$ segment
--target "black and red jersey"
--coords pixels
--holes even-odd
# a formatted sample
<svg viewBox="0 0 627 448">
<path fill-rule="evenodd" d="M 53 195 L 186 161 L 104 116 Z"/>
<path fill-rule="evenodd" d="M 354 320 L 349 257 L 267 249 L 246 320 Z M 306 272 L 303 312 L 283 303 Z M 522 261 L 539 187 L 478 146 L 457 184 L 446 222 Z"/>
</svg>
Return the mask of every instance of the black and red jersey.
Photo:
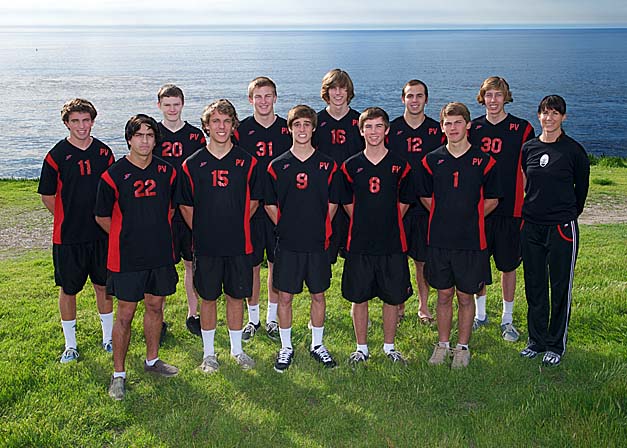
<svg viewBox="0 0 627 448">
<path fill-rule="evenodd" d="M 445 143 L 446 139 L 441 130 L 440 124 L 430 117 L 426 117 L 421 125 L 414 129 L 406 121 L 402 115 L 391 121 L 386 147 L 406 159 L 410 164 L 415 182 L 420 183 L 420 176 L 423 172 L 420 168 L 422 162 L 422 158 L 428 153 L 439 147 Z M 420 204 L 416 204 L 408 212 L 424 215 L 428 214 L 426 208 Z"/>
<path fill-rule="evenodd" d="M 111 272 L 133 272 L 161 267 L 174 264 L 174 257 L 171 226 L 171 210 L 173 206 L 173 198 L 177 181 L 177 173 L 173 166 L 154 155 L 151 162 L 144 170 L 133 164 L 125 157 L 114 164 L 103 174 L 99 186 L 94 215 L 102 217 L 111 217 L 107 267 Z"/>
<path fill-rule="evenodd" d="M 292 137 L 290 133 L 285 119 L 277 115 L 273 124 L 267 128 L 257 122 L 253 115 L 243 119 L 233 135 L 236 143 L 246 151 L 257 159 L 260 186 L 262 192 L 265 179 L 265 175 L 268 165 L 273 159 L 289 150 L 292 145 Z M 253 219 L 265 219 L 265 213 L 262 205 L 253 216 Z"/>
<path fill-rule="evenodd" d="M 441 248 L 461 250 L 482 250 L 487 248 L 484 221 L 484 199 L 501 198 L 500 183 L 495 171 L 496 160 L 473 145 L 463 156 L 455 158 L 444 145 L 425 156 L 422 162 L 424 172 L 418 193 L 419 197 L 430 197 L 432 201 L 429 219 L 428 245 Z"/>
<path fill-rule="evenodd" d="M 96 222 L 93 213 L 97 190 L 100 177 L 114 161 L 114 155 L 109 147 L 94 137 L 91 145 L 84 150 L 74 146 L 65 139 L 58 142 L 47 154 L 43 163 L 38 189 L 40 195 L 55 196 L 55 208 L 53 222 L 53 244 L 74 244 L 106 239 L 107 235 Z"/>
<path fill-rule="evenodd" d="M 407 244 L 400 207 L 400 203 L 410 204 L 416 201 L 410 166 L 408 162 L 397 154 L 390 151 L 375 165 L 368 159 L 363 151 L 343 162 L 341 169 L 344 175 L 345 184 L 343 204 L 353 204 L 353 214 L 350 221 L 346 248 L 347 252 L 376 255 L 383 255 L 407 252 Z"/>
<path fill-rule="evenodd" d="M 496 124 L 489 123 L 485 115 L 472 120 L 469 132 L 469 139 L 472 144 L 493 157 L 497 163 L 495 168 L 502 183 L 502 197 L 497 208 L 491 213 L 497 215 L 521 218 L 524 193 L 523 180 L 521 166 L 522 147 L 525 142 L 535 137 L 534 130 L 530 123 L 523 119 L 507 114 L 506 118 Z"/>
<path fill-rule="evenodd" d="M 524 145 L 522 166 L 527 179 L 523 213 L 523 218 L 527 221 L 542 225 L 549 225 L 560 224 L 576 219 L 583 211 L 586 198 L 588 193 L 590 168 L 589 160 L 583 147 L 569 136 L 562 134 L 555 143 L 544 143 L 537 137 Z"/>
<path fill-rule="evenodd" d="M 336 176 L 338 166 L 332 159 L 317 151 L 302 162 L 292 152 L 288 151 L 271 162 L 267 170 L 267 177 L 265 193 L 265 204 L 276 205 L 279 211 L 277 230 L 278 242 L 281 248 L 297 252 L 321 252 L 328 248 L 331 234 L 331 222 L 328 212 L 329 203 L 339 203 L 339 194 Z"/>
<path fill-rule="evenodd" d="M 318 112 L 317 119 L 318 123 L 312 139 L 312 144 L 321 152 L 331 158 L 340 166 L 346 160 L 353 155 L 363 150 L 365 146 L 364 142 L 359 130 L 359 112 L 350 108 L 346 115 L 339 120 L 334 119 L 325 109 Z"/>
<path fill-rule="evenodd" d="M 194 253 L 203 256 L 231 256 L 249 254 L 253 251 L 250 229 L 250 200 L 260 200 L 263 194 L 258 178 L 255 158 L 238 146 L 233 146 L 231 150 L 219 160 L 207 150 L 198 151 L 183 163 L 181 180 L 176 203 L 194 208 L 192 229 Z"/>
</svg>

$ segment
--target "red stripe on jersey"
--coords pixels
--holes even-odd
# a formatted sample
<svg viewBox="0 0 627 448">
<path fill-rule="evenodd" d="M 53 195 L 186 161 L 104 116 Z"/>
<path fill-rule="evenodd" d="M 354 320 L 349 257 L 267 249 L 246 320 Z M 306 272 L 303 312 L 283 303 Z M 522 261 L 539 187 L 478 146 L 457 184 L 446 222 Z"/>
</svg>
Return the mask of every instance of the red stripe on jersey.
<svg viewBox="0 0 627 448">
<path fill-rule="evenodd" d="M 111 154 L 108 162 L 108 166 L 110 166 L 115 162 L 115 158 L 114 158 L 113 154 Z"/>
<path fill-rule="evenodd" d="M 422 163 L 423 167 L 426 169 L 429 174 L 433 176 L 433 173 L 430 167 L 429 166 L 425 156 L 424 158 L 423 156 Z"/>
<path fill-rule="evenodd" d="M 52 155 L 48 154 L 47 155 L 45 159 L 45 162 L 49 164 L 55 171 L 59 172 L 58 164 L 56 162 L 51 156 Z"/>
<path fill-rule="evenodd" d="M 533 128 L 528 122 L 522 138 L 522 143 L 519 151 L 519 155 L 517 165 L 516 177 L 515 198 L 513 216 L 518 218 L 522 216 L 522 210 L 524 199 L 523 170 L 522 172 L 522 145 L 528 140 Z"/>
<path fill-rule="evenodd" d="M 427 245 L 429 245 L 430 235 L 431 226 L 435 208 L 435 198 L 434 194 L 432 194 L 431 199 L 431 204 L 429 214 L 428 228 L 427 237 Z"/>
<path fill-rule="evenodd" d="M 185 160 L 182 165 L 182 169 L 187 177 L 190 183 L 191 188 L 192 192 L 192 195 L 194 195 L 194 183 L 187 164 L 187 160 Z"/>
<path fill-rule="evenodd" d="M 246 254 L 251 254 L 253 251 L 253 247 L 251 239 L 250 222 L 250 179 L 251 179 L 253 170 L 257 163 L 256 158 L 252 157 L 250 166 L 247 177 L 246 194 L 245 205 L 244 226 L 245 242 L 245 246 Z"/>
<path fill-rule="evenodd" d="M 55 206 L 53 220 L 53 244 L 62 244 L 61 229 L 64 219 L 64 211 L 62 197 L 62 190 L 63 184 L 61 180 L 58 165 L 51 155 L 47 154 L 45 161 L 47 163 L 57 172 L 57 186 L 55 196 Z"/>
<path fill-rule="evenodd" d="M 119 191 L 116 184 L 111 177 L 108 171 L 107 171 L 102 174 L 101 179 L 107 183 L 115 192 L 115 200 L 111 218 L 111 225 L 109 233 L 109 243 L 107 267 L 110 270 L 114 272 L 120 272 L 120 237 L 122 226 L 123 217 L 119 205 Z"/>
<path fill-rule="evenodd" d="M 336 162 L 332 162 L 334 163 L 333 168 L 329 174 L 328 179 L 328 185 L 330 185 L 331 184 L 334 173 L 337 171 L 337 164 Z"/>
<path fill-rule="evenodd" d="M 327 203 L 327 212 L 325 220 L 325 250 L 329 248 L 330 243 L 330 239 L 332 235 L 332 224 L 328 210 L 329 203 Z M 336 213 L 340 211 L 338 209 Z"/>
<path fill-rule="evenodd" d="M 240 139 L 239 133 L 237 129 L 236 129 L 234 131 L 233 129 L 233 134 L 234 138 L 237 140 L 238 144 Z"/>
<path fill-rule="evenodd" d="M 483 185 L 480 190 L 480 198 L 478 204 L 478 223 L 480 243 L 480 249 L 483 250 L 487 248 L 487 243 L 485 233 L 484 205 Z"/>
<path fill-rule="evenodd" d="M 272 166 L 273 165 L 268 165 L 267 171 L 272 177 L 275 181 L 279 178 L 278 177 Z"/>
<path fill-rule="evenodd" d="M 490 157 L 489 161 L 484 170 L 483 173 L 485 175 L 493 168 L 496 163 L 495 159 L 494 158 L 490 156 Z"/>
<path fill-rule="evenodd" d="M 353 180 L 347 171 L 346 165 L 344 162 L 341 167 L 341 169 L 346 177 L 350 183 L 353 183 Z"/>
<path fill-rule="evenodd" d="M 174 237 L 172 227 L 172 219 L 174 215 L 174 212 L 170 212 L 168 215 L 168 221 L 172 238 L 172 260 L 175 261 L 176 259 L 174 243 Z M 170 186 L 173 187 L 177 174 L 176 169 L 173 169 L 172 174 L 170 178 Z M 169 206 L 169 210 L 174 210 L 175 206 L 172 200 L 173 194 L 170 197 Z"/>
<path fill-rule="evenodd" d="M 401 212 L 400 201 L 397 200 L 397 215 L 399 230 L 399 234 L 403 252 L 407 252 L 408 249 L 406 235 L 404 227 L 402 214 Z M 411 169 L 410 165 L 406 161 L 406 165 L 404 170 L 398 181 L 397 189 L 400 193 L 400 184 L 403 178 L 405 178 Z"/>
<path fill-rule="evenodd" d="M 354 219 L 354 206 L 353 209 L 353 213 L 350 218 L 350 220 L 347 238 L 346 247 L 346 251 L 350 251 L 351 240 L 352 236 L 352 230 Z M 354 195 L 353 198 L 352 204 L 354 205 L 355 201 Z"/>
</svg>

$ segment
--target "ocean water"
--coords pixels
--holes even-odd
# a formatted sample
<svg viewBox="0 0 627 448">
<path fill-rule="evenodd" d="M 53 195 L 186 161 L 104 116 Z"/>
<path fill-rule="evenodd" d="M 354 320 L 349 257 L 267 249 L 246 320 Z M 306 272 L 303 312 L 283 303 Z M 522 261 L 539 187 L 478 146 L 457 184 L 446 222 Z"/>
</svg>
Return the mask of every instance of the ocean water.
<svg viewBox="0 0 627 448">
<path fill-rule="evenodd" d="M 325 106 L 319 96 L 321 78 L 332 67 L 347 69 L 355 84 L 356 96 L 350 105 L 359 110 L 369 106 L 381 106 L 394 118 L 402 113 L 401 88 L 408 79 L 421 78 L 429 87 L 428 115 L 436 118 L 442 105 L 452 100 L 467 103 L 474 117 L 484 113 L 475 98 L 481 82 L 490 75 L 501 75 L 509 81 L 515 101 L 506 110 L 531 121 L 537 131 L 536 106 L 544 95 L 556 93 L 564 96 L 569 107 L 565 130 L 593 154 L 627 156 L 627 29 L 412 31 L 218 31 L 200 28 L 13 28 L 0 29 L 0 84 L 4 89 L 0 110 L 0 177 L 38 177 L 45 152 L 68 133 L 60 120 L 60 108 L 65 101 L 76 96 L 92 100 L 99 112 L 92 134 L 110 145 L 118 157 L 127 151 L 122 132 L 126 120 L 136 112 L 161 117 L 156 105 L 156 92 L 163 83 L 172 82 L 183 88 L 186 98 L 183 118 L 198 127 L 202 107 L 217 98 L 229 98 L 242 118 L 252 113 L 246 94 L 248 81 L 259 75 L 271 76 L 278 85 L 277 112 L 284 116 L 294 104 L 307 103 L 317 110 Z"/>
</svg>

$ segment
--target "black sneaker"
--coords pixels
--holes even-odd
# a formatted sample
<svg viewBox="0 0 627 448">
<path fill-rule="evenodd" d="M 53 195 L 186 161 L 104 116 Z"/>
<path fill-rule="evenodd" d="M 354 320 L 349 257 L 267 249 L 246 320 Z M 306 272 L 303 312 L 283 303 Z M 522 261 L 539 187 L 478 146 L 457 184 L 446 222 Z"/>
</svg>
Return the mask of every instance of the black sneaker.
<svg viewBox="0 0 627 448">
<path fill-rule="evenodd" d="M 266 332 L 269 338 L 274 341 L 279 341 L 280 339 L 279 326 L 278 322 L 274 321 L 268 321 L 265 326 Z"/>
<path fill-rule="evenodd" d="M 251 322 L 248 322 L 244 328 L 242 334 L 242 341 L 247 342 L 249 342 L 255 335 L 257 331 L 260 327 L 260 323 L 255 324 Z"/>
<path fill-rule="evenodd" d="M 282 348 L 278 353 L 274 366 L 274 370 L 279 373 L 283 373 L 290 367 L 293 358 L 294 352 L 292 348 Z"/>
<path fill-rule="evenodd" d="M 349 364 L 354 367 L 367 361 L 369 357 L 369 355 L 364 353 L 361 351 L 357 350 L 357 351 L 351 353 L 349 357 Z"/>
<path fill-rule="evenodd" d="M 327 349 L 324 345 L 319 345 L 313 348 L 315 349 L 310 350 L 310 354 L 313 359 L 322 364 L 327 368 L 334 368 L 337 364 L 331 356 Z"/>
<path fill-rule="evenodd" d="M 190 333 L 197 336 L 201 336 L 201 331 L 200 320 L 199 316 L 189 316 L 186 320 L 186 326 Z"/>
<path fill-rule="evenodd" d="M 166 337 L 167 329 L 168 326 L 166 322 L 162 322 L 160 334 L 159 344 L 160 346 L 163 345 L 164 342 Z"/>
</svg>

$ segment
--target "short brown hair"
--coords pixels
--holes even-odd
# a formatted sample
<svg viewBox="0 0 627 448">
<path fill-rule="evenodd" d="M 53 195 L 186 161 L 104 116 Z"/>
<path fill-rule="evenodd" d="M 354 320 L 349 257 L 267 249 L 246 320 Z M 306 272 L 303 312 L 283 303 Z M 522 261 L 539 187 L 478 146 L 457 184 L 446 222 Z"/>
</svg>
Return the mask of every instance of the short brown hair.
<svg viewBox="0 0 627 448">
<path fill-rule="evenodd" d="M 405 90 L 407 87 L 419 85 L 423 86 L 425 94 L 425 98 L 428 99 L 428 88 L 426 84 L 422 81 L 417 79 L 414 79 L 410 80 L 403 86 L 402 93 L 401 97 L 404 98 L 405 92 Z"/>
<path fill-rule="evenodd" d="M 501 91 L 504 95 L 505 99 L 504 100 L 506 104 L 513 102 L 513 98 L 510 90 L 509 85 L 505 79 L 501 77 L 496 76 L 492 76 L 483 81 L 481 87 L 476 98 L 479 104 L 485 105 L 485 93 L 489 90 L 497 90 Z"/>
<path fill-rule="evenodd" d="M 202 127 L 204 132 L 208 135 L 209 133 L 207 129 L 211 115 L 216 111 L 222 114 L 227 115 L 232 119 L 233 123 L 233 130 L 237 129 L 239 122 L 236 110 L 232 103 L 226 99 L 218 99 L 205 107 L 201 115 L 201 121 Z"/>
<path fill-rule="evenodd" d="M 63 122 L 67 123 L 69 120 L 69 115 L 74 112 L 89 113 L 92 121 L 96 118 L 97 112 L 93 104 L 89 101 L 85 99 L 80 98 L 76 98 L 66 102 L 63 106 L 61 110 L 61 117 Z"/>
<path fill-rule="evenodd" d="M 324 76 L 322 80 L 321 93 L 321 97 L 327 104 L 330 102 L 328 93 L 329 89 L 337 86 L 347 89 L 347 101 L 348 105 L 354 97 L 354 85 L 348 73 L 340 69 L 333 69 Z"/>
<path fill-rule="evenodd" d="M 385 124 L 386 129 L 390 128 L 390 123 L 389 116 L 382 108 L 378 107 L 368 107 L 362 112 L 359 117 L 359 130 L 363 132 L 363 126 L 366 120 L 369 120 L 378 118 L 382 118 Z"/>
<path fill-rule="evenodd" d="M 144 124 L 155 133 L 155 147 L 159 145 L 161 141 L 161 135 L 158 124 L 155 119 L 147 115 L 143 114 L 138 114 L 131 117 L 127 122 L 125 126 L 125 139 L 127 143 L 128 148 L 130 149 L 130 144 L 129 142 L 132 138 L 140 129 L 142 124 Z"/>
<path fill-rule="evenodd" d="M 161 102 L 162 98 L 167 97 L 176 97 L 180 98 L 182 103 L 184 104 L 184 95 L 182 89 L 173 84 L 164 84 L 159 90 L 157 95 L 158 97 L 158 101 Z"/>
<path fill-rule="evenodd" d="M 303 118 L 308 119 L 311 121 L 313 128 L 317 128 L 317 114 L 315 110 L 310 107 L 306 105 L 297 105 L 290 109 L 287 116 L 287 122 L 288 128 L 291 132 L 293 122 L 298 119 L 302 119 Z"/>
<path fill-rule="evenodd" d="M 248 97 L 252 99 L 254 89 L 264 87 L 270 87 L 274 90 L 274 95 L 277 96 L 277 89 L 276 85 L 273 80 L 268 77 L 261 76 L 254 79 L 249 83 L 248 88 Z"/>
<path fill-rule="evenodd" d="M 442 125 L 446 117 L 451 116 L 462 116 L 467 123 L 471 122 L 470 112 L 466 105 L 462 103 L 458 102 L 450 102 L 444 106 L 441 110 L 440 115 L 440 124 Z"/>
</svg>

